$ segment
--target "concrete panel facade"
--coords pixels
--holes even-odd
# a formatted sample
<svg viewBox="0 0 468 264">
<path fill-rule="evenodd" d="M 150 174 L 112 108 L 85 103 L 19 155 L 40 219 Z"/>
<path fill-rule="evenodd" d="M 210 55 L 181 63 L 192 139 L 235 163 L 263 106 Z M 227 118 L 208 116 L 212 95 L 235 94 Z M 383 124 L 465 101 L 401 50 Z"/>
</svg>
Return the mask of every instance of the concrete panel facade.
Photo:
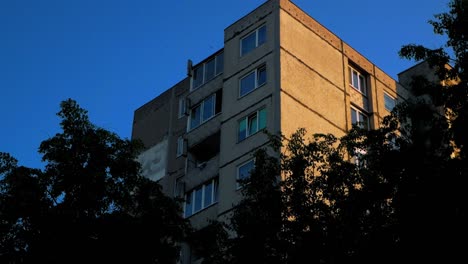
<svg viewBox="0 0 468 264">
<path fill-rule="evenodd" d="M 141 164 L 142 168 L 142 175 L 154 181 L 158 181 L 163 178 L 166 174 L 166 168 L 168 156 L 168 140 L 164 138 L 164 140 L 160 142 L 152 147 L 148 149 L 139 155 L 138 160 Z"/>
<path fill-rule="evenodd" d="M 152 147 L 161 141 L 167 136 L 170 122 L 170 116 L 163 113 L 169 113 L 171 110 L 170 104 L 173 90 L 171 88 L 151 101 L 147 103 L 135 111 L 132 132 L 132 138 L 137 138 L 142 141 L 146 148 Z"/>
<path fill-rule="evenodd" d="M 188 92 L 190 79 L 186 78 L 160 95 L 136 110 L 134 114 L 134 120 L 132 130 L 132 138 L 141 140 L 146 148 L 146 151 L 141 154 L 142 167 L 144 175 L 151 179 L 156 180 L 163 186 L 163 191 L 167 194 L 172 196 L 174 188 L 174 178 L 165 176 L 169 175 L 173 175 L 177 177 L 184 174 L 185 163 L 185 159 L 176 156 L 177 141 L 178 137 L 185 134 L 187 120 L 187 116 L 179 117 L 178 113 L 179 105 L 179 98 L 185 98 Z M 161 171 L 165 173 L 160 175 Z"/>
<path fill-rule="evenodd" d="M 398 74 L 398 78 L 400 83 L 404 86 L 407 87 L 411 87 L 412 77 L 415 76 L 424 76 L 431 82 L 438 82 L 439 80 L 435 73 L 435 69 L 431 68 L 428 62 L 424 61 L 422 62 L 417 64 L 410 68 L 405 70 Z"/>
<path fill-rule="evenodd" d="M 278 97 L 279 86 L 277 80 L 279 74 L 278 53 L 277 47 L 278 43 L 278 1 L 269 1 L 225 29 L 225 41 L 224 45 L 225 55 L 225 65 L 223 91 L 223 108 L 221 130 L 221 137 L 219 179 L 220 198 L 218 204 L 218 213 L 220 217 L 230 211 L 235 203 L 240 199 L 240 191 L 237 187 L 237 167 L 251 158 L 252 150 L 267 143 L 267 137 L 261 130 L 241 141 L 238 138 L 239 124 L 241 120 L 261 109 L 266 109 L 267 115 L 266 130 L 271 131 L 279 130 L 275 125 L 276 116 L 275 101 Z M 239 93 L 241 79 L 262 66 L 266 67 L 266 82 L 249 93 L 242 96 Z M 247 54 L 241 55 L 240 48 L 240 43 L 243 38 L 254 32 L 262 26 L 266 26 L 266 42 Z"/>
<path fill-rule="evenodd" d="M 320 133 L 328 132 L 330 127 L 334 127 L 334 130 L 339 130 L 343 133 L 346 129 L 345 100 L 344 92 L 342 86 L 338 87 L 329 81 L 283 50 L 281 53 L 281 85 L 282 89 L 281 98 L 281 130 L 286 136 L 300 127 L 304 127 L 309 131 Z M 317 123 L 323 123 L 321 126 L 327 130 L 311 130 L 312 126 L 317 126 Z M 292 104 L 302 106 L 300 107 L 291 107 Z M 291 112 L 292 109 L 297 109 L 299 112 Z"/>
<path fill-rule="evenodd" d="M 339 50 L 332 46 L 322 38 L 294 18 L 288 13 L 282 10 L 280 12 L 280 41 L 281 49 L 288 53 L 292 56 L 296 58 L 309 68 L 317 73 L 321 74 L 323 78 L 335 85 L 341 87 L 343 82 L 342 61 L 341 54 Z M 285 74 L 289 74 L 282 71 L 282 78 Z"/>
<path fill-rule="evenodd" d="M 344 131 L 339 127 L 330 122 L 324 118 L 316 114 L 304 105 L 299 103 L 293 98 L 286 94 L 283 93 L 281 94 L 282 110 L 281 120 L 282 124 L 282 132 L 285 136 L 289 137 L 293 133 L 299 128 L 305 128 L 308 132 L 309 135 L 316 133 L 331 133 L 339 137 L 344 134 Z"/>
</svg>

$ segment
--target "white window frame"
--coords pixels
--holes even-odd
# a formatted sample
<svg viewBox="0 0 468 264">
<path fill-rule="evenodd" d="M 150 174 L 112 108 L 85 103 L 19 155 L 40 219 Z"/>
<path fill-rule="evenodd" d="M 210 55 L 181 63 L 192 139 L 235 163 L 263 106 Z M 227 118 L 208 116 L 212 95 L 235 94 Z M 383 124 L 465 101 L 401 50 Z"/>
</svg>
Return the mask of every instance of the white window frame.
<svg viewBox="0 0 468 264">
<path fill-rule="evenodd" d="M 194 188 L 185 194 L 185 199 L 183 207 L 183 214 L 184 218 L 188 218 L 197 213 L 217 203 L 218 201 L 219 183 L 219 179 L 216 177 L 205 183 L 204 184 L 195 188 Z M 198 189 L 202 188 L 201 206 L 200 210 L 195 211 L 195 194 Z M 207 188 L 211 183 L 211 203 L 209 204 L 205 204 L 205 196 L 207 192 Z M 190 199 L 191 210 L 191 214 L 186 216 L 186 212 L 187 200 Z"/>
<path fill-rule="evenodd" d="M 385 91 L 384 94 L 384 106 L 387 111 L 391 112 L 396 105 L 396 98 L 395 98 L 387 93 Z M 387 106 L 387 99 L 391 100 L 393 105 L 389 109 Z"/>
<path fill-rule="evenodd" d="M 349 70 L 349 85 L 364 95 L 367 95 L 367 76 L 359 70 L 356 69 L 351 66 L 348 66 Z M 357 77 L 357 84 L 354 83 L 354 79 L 353 77 L 355 73 Z"/>
<path fill-rule="evenodd" d="M 185 116 L 186 112 L 186 102 L 185 98 L 180 98 L 179 101 L 178 113 L 178 117 L 179 119 Z"/>
<path fill-rule="evenodd" d="M 361 128 L 365 129 L 364 125 L 362 123 L 364 122 L 361 119 L 361 114 L 366 117 L 367 117 L 367 130 L 370 130 L 370 119 L 369 115 L 355 107 L 351 106 L 351 122 L 353 118 L 352 115 L 353 114 L 352 110 L 356 111 L 356 123 L 358 123 L 358 126 Z M 354 125 L 354 123 L 351 124 Z"/>
<path fill-rule="evenodd" d="M 260 26 L 254 31 L 248 34 L 240 39 L 240 48 L 239 53 L 241 57 L 251 52 L 252 51 L 265 43 L 266 43 L 266 33 L 267 35 L 266 29 L 266 25 L 261 25 L 263 26 Z M 253 35 L 254 33 L 255 35 L 255 45 L 253 49 L 249 50 L 244 53 L 242 52 L 243 48 L 243 41 Z M 263 43 L 259 43 L 259 31 L 264 28 L 265 28 L 265 40 Z"/>
<path fill-rule="evenodd" d="M 224 69 L 224 67 L 221 68 L 221 71 L 218 72 L 218 63 L 220 63 L 224 64 L 224 51 L 222 51 L 209 60 L 193 68 L 193 72 L 197 69 L 202 68 L 201 76 L 202 80 L 200 84 L 198 86 L 194 86 L 194 84 L 193 75 L 190 80 L 191 91 L 195 90 L 202 86 L 219 75 L 223 73 Z M 207 79 L 206 76 L 206 64 L 212 61 L 213 60 L 215 61 L 214 68 L 214 76 L 211 78 Z M 222 62 L 219 61 L 221 56 L 223 56 Z"/>
<path fill-rule="evenodd" d="M 254 112 L 251 113 L 242 118 L 238 121 L 237 134 L 237 138 L 238 142 L 240 142 L 246 139 L 264 129 L 265 129 L 268 121 L 266 120 L 265 127 L 260 128 L 260 113 L 261 111 L 265 111 L 266 118 L 267 118 L 268 114 L 268 112 L 265 107 L 263 107 Z M 255 132 L 249 133 L 250 132 L 249 121 L 250 117 L 254 116 L 255 115 L 256 117 L 256 126 L 257 128 Z M 240 127 L 241 121 L 245 121 L 246 130 L 246 134 L 245 138 L 241 139 L 239 137 Z"/>
<path fill-rule="evenodd" d="M 244 178 L 245 179 L 246 179 L 250 178 L 251 174 L 251 171 L 255 169 L 255 160 L 256 159 L 252 158 L 240 164 L 236 167 L 236 183 L 237 189 L 239 189 L 243 187 L 243 186 L 244 185 L 239 182 L 240 178 L 240 169 L 250 163 L 253 162 L 253 166 L 251 170 L 249 171 L 249 175 Z"/>
<path fill-rule="evenodd" d="M 261 65 L 254 70 L 246 74 L 239 79 L 239 98 L 241 98 L 251 93 L 260 87 L 266 84 L 267 82 L 267 78 L 268 78 L 266 70 L 266 65 Z M 244 94 L 241 94 L 242 88 L 242 80 L 243 80 L 250 76 L 252 73 L 254 76 L 254 88 Z M 263 83 L 259 83 L 259 74 L 263 71 L 264 71 L 266 76 L 265 75 L 265 80 Z"/>
<path fill-rule="evenodd" d="M 356 154 L 352 157 L 353 159 L 354 164 L 360 168 L 366 168 L 367 166 L 366 162 L 361 158 L 366 155 L 367 155 L 367 150 L 365 149 L 359 148 L 355 148 L 354 151 L 355 151 L 354 154 Z"/>
<path fill-rule="evenodd" d="M 177 140 L 177 144 L 176 155 L 178 157 L 182 156 L 184 152 L 184 138 L 181 136 L 179 136 Z"/>
</svg>

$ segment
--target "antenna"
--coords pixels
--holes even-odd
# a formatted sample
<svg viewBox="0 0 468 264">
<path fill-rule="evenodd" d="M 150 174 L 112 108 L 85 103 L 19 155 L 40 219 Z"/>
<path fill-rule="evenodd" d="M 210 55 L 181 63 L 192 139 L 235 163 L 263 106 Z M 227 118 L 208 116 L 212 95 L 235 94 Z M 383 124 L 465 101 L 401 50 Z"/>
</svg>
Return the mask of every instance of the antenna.
<svg viewBox="0 0 468 264">
<path fill-rule="evenodd" d="M 192 78 L 193 66 L 192 60 L 188 59 L 187 66 L 187 74 L 190 78 L 191 76 Z"/>
</svg>

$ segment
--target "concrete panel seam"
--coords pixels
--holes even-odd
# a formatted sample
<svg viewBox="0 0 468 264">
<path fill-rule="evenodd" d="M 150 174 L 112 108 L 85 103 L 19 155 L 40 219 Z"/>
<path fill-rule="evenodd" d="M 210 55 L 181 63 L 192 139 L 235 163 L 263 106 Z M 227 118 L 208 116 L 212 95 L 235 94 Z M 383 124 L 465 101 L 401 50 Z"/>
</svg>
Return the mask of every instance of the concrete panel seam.
<svg viewBox="0 0 468 264">
<path fill-rule="evenodd" d="M 281 47 L 281 49 L 294 58 L 307 68 L 315 73 L 326 81 L 334 87 L 338 89 L 339 91 L 344 92 L 346 91 L 340 87 L 324 76 L 316 70 L 311 67 L 299 58 L 292 53 L 287 50 L 283 47 Z"/>
<path fill-rule="evenodd" d="M 346 130 L 333 123 L 333 122 L 321 114 L 309 107 L 293 96 L 284 90 L 282 88 L 281 91 L 282 92 L 300 105 L 307 109 L 311 112 L 315 114 L 327 122 L 331 125 L 345 133 L 346 131 Z"/>
</svg>

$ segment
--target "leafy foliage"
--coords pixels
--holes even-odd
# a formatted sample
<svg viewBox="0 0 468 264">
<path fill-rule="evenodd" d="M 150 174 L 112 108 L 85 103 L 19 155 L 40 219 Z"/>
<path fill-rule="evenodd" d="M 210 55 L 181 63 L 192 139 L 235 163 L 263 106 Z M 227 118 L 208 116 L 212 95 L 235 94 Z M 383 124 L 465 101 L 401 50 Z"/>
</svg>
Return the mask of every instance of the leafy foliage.
<svg viewBox="0 0 468 264">
<path fill-rule="evenodd" d="M 430 23 L 433 27 L 436 34 L 445 35 L 447 38 L 446 46 L 435 49 L 430 49 L 423 46 L 413 44 L 404 46 L 400 51 L 400 56 L 418 61 L 425 60 L 434 68 L 441 82 L 441 83 L 426 85 L 413 85 L 413 88 L 419 88 L 420 92 L 425 90 L 426 94 L 430 95 L 433 102 L 437 105 L 442 105 L 444 109 L 443 114 L 449 117 L 450 125 L 448 132 L 459 150 L 460 157 L 466 157 L 466 152 L 465 148 L 468 144 L 466 133 L 466 125 L 468 120 L 468 29 L 466 26 L 468 23 L 468 0 L 453 0 L 449 2 L 450 12 L 435 15 L 436 20 L 431 20 Z M 451 58 L 449 54 L 454 54 Z"/>
<path fill-rule="evenodd" d="M 282 257 L 280 249 L 283 243 L 279 236 L 282 225 L 281 218 L 282 208 L 280 187 L 278 183 L 279 169 L 278 163 L 276 158 L 268 156 L 265 150 L 261 149 L 254 154 L 256 166 L 250 174 L 250 179 L 240 181 L 242 188 L 242 193 L 245 198 L 235 207 L 233 216 L 230 220 L 231 231 L 235 232 L 236 236 L 232 240 L 229 250 L 231 258 L 231 263 L 281 263 Z"/>
<path fill-rule="evenodd" d="M 406 232 L 407 245 L 418 243 L 433 254 L 427 259 L 437 257 L 445 262 L 462 257 L 463 246 L 458 242 L 468 235 L 468 228 L 464 223 L 468 222 L 468 209 L 466 205 L 464 191 L 461 186 L 466 186 L 468 178 L 467 155 L 468 89 L 468 27 L 468 0 L 452 0 L 449 4 L 450 12 L 435 15 L 436 20 L 430 21 L 436 34 L 444 35 L 448 38 L 445 46 L 437 49 L 429 49 L 419 45 L 408 45 L 401 48 L 400 55 L 406 58 L 418 60 L 426 60 L 438 75 L 440 82 L 422 86 L 420 82 L 413 82 L 413 87 L 431 98 L 423 103 L 410 105 L 410 108 L 423 111 L 408 111 L 406 116 L 413 124 L 411 157 L 412 164 L 408 164 L 406 187 L 412 191 L 405 196 L 400 195 L 400 221 Z M 454 54 L 450 58 L 449 53 Z M 444 241 L 444 247 L 440 241 Z"/>
<path fill-rule="evenodd" d="M 181 241 L 189 230 L 188 225 L 181 216 L 179 203 L 165 196 L 158 184 L 140 176 L 140 166 L 136 158 L 142 146 L 139 142 L 120 139 L 117 135 L 94 125 L 89 121 L 86 110 L 82 109 L 75 101 L 70 99 L 61 103 L 61 109 L 58 115 L 61 119 L 62 132 L 42 142 L 39 151 L 47 164 L 44 171 L 18 166 L 16 160 L 6 153 L 0 154 L 0 174 L 4 176 L 0 183 L 0 215 L 1 231 L 0 261 L 8 263 L 67 263 L 100 262 L 171 263 L 178 259 L 178 249 L 177 242 Z"/>
<path fill-rule="evenodd" d="M 310 263 L 341 263 L 353 261 L 366 262 L 383 262 L 380 257 L 385 256 L 388 262 L 397 259 L 392 254 L 395 250 L 397 242 L 396 219 L 395 209 L 392 200 L 395 196 L 403 169 L 393 167 L 394 162 L 400 162 L 399 149 L 405 142 L 395 140 L 397 124 L 394 116 L 387 118 L 386 125 L 379 129 L 370 132 L 356 128 L 340 139 L 330 134 L 316 134 L 309 140 L 305 139 L 306 129 L 300 129 L 289 138 L 272 136 L 272 144 L 277 151 L 282 151 L 280 157 L 276 157 L 261 149 L 255 153 L 255 167 L 243 188 L 243 200 L 233 209 L 233 214 L 227 227 L 234 235 L 224 240 L 225 248 L 224 253 L 206 263 L 243 263 L 251 261 L 258 263 L 300 263 L 305 259 Z"/>
</svg>

